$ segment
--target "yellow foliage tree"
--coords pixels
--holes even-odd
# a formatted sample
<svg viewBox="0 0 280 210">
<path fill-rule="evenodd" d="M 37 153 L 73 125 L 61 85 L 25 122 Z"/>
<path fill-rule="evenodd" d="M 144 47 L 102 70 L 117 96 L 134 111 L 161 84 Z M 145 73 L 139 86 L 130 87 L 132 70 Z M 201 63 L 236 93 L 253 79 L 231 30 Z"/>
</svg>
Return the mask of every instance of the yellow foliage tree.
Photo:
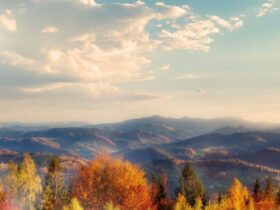
<svg viewBox="0 0 280 210">
<path fill-rule="evenodd" d="M 174 205 L 174 210 L 192 210 L 192 208 L 187 202 L 185 196 L 184 196 L 180 194 L 177 197 L 176 201 Z"/>
<path fill-rule="evenodd" d="M 83 208 L 80 204 L 78 200 L 75 198 L 73 198 L 70 203 L 66 206 L 63 207 L 63 210 L 83 210 Z"/>
<path fill-rule="evenodd" d="M 200 197 L 199 196 L 196 200 L 195 205 L 193 209 L 194 210 L 202 210 L 203 209 L 203 205 L 202 201 Z"/>
<path fill-rule="evenodd" d="M 119 208 L 115 207 L 113 203 L 111 202 L 110 202 L 106 204 L 105 203 L 104 210 L 121 210 Z"/>
<path fill-rule="evenodd" d="M 5 183 L 8 195 L 14 199 L 21 205 L 23 209 L 31 210 L 35 209 L 36 202 L 42 190 L 41 179 L 37 172 L 36 166 L 34 161 L 29 154 L 25 154 L 23 160 L 23 162 L 19 165 L 10 162 L 8 169 L 8 173 L 5 180 Z"/>
<path fill-rule="evenodd" d="M 126 161 L 119 159 L 115 159 L 109 156 L 99 156 L 88 165 L 81 167 L 78 175 L 74 180 L 72 189 L 73 193 L 80 201 L 86 209 L 102 209 L 107 202 L 112 202 L 123 210 L 139 210 L 148 209 L 151 205 L 150 188 L 148 184 L 143 171 L 138 167 Z"/>
</svg>

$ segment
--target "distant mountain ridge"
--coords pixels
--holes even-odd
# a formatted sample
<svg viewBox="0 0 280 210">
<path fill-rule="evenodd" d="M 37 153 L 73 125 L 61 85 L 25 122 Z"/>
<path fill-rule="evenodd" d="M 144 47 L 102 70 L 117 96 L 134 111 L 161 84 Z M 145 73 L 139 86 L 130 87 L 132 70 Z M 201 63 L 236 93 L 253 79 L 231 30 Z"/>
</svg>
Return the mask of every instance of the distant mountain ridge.
<svg viewBox="0 0 280 210">
<path fill-rule="evenodd" d="M 118 123 L 92 125 L 88 124 L 68 127 L 46 127 L 39 125 L 32 127 L 17 125 L 0 128 L 0 163 L 2 167 L 10 160 L 19 160 L 25 152 L 31 153 L 42 166 L 47 163 L 51 155 L 58 155 L 65 158 L 65 165 L 71 165 L 75 159 L 79 159 L 76 165 L 83 163 L 98 154 L 109 153 L 113 155 L 120 156 L 144 167 L 148 174 L 157 173 L 163 170 L 168 171 L 173 189 L 176 185 L 178 171 L 184 161 L 190 161 L 205 180 L 208 188 L 217 179 L 224 179 L 226 187 L 233 176 L 243 176 L 245 183 L 249 183 L 251 179 L 261 176 L 278 176 L 280 165 L 278 161 L 280 157 L 280 126 L 258 123 L 253 123 L 235 118 L 203 119 L 182 118 L 178 119 L 153 116 L 151 117 L 130 120 Z"/>
</svg>

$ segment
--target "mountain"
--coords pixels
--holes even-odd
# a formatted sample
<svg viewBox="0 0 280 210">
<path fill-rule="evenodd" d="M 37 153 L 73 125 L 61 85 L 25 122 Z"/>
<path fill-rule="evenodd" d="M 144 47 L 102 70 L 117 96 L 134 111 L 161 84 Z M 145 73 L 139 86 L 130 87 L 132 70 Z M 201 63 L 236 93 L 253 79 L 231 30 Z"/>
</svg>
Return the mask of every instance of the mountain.
<svg viewBox="0 0 280 210">
<path fill-rule="evenodd" d="M 91 125 L 87 124 L 82 126 L 49 128 L 42 125 L 36 125 L 36 127 L 10 126 L 0 128 L 0 169 L 5 170 L 5 165 L 9 160 L 19 161 L 24 153 L 30 152 L 40 166 L 45 167 L 52 154 L 65 158 L 65 168 L 71 168 L 71 164 L 78 165 L 74 160 L 85 163 L 96 155 L 102 153 L 110 153 L 116 156 L 121 156 L 125 159 L 142 166 L 146 171 L 148 175 L 157 174 L 163 171 L 168 172 L 172 191 L 176 189 L 178 182 L 178 177 L 180 169 L 186 161 L 191 162 L 198 173 L 205 180 L 205 184 L 208 190 L 224 190 L 221 186 L 227 186 L 235 175 L 248 184 L 257 177 L 271 176 L 275 178 L 280 175 L 280 165 L 277 161 L 280 157 L 280 130 L 277 126 L 258 123 L 252 123 L 235 118 L 205 119 L 182 118 L 178 119 L 153 116 L 148 118 L 134 119 L 118 123 Z M 212 183 L 219 183 L 222 179 L 222 185 L 218 186 Z"/>
</svg>

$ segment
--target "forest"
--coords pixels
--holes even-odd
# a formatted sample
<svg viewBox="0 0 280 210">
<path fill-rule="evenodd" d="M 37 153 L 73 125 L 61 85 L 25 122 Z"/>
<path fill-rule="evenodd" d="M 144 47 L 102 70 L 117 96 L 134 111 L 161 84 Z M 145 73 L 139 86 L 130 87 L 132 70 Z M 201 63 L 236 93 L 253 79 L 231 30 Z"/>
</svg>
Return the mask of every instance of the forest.
<svg viewBox="0 0 280 210">
<path fill-rule="evenodd" d="M 54 156 L 51 160 L 48 167 L 45 171 L 39 170 L 35 162 L 29 154 L 25 154 L 21 164 L 10 162 L 6 172 L 2 178 L 0 186 L 0 210 L 65 210 L 275 210 L 280 209 L 280 190 L 277 190 L 272 178 L 267 178 L 257 179 L 251 191 L 236 178 L 232 182 L 225 193 L 217 192 L 209 195 L 205 190 L 203 182 L 192 168 L 191 164 L 187 163 L 182 167 L 178 182 L 178 189 L 174 192 L 174 196 L 170 195 L 168 187 L 168 177 L 163 170 L 161 174 L 148 177 L 140 167 L 122 159 L 104 155 L 97 156 L 86 165 L 80 167 L 78 171 L 72 176 L 70 181 L 66 181 L 65 175 L 59 157 Z"/>
</svg>

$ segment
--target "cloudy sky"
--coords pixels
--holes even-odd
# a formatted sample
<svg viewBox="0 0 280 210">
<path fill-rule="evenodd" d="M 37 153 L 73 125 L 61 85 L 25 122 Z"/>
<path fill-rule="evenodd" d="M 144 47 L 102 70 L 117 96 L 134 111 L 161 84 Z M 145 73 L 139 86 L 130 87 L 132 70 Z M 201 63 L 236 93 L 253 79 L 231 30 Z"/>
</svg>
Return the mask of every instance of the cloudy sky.
<svg viewBox="0 0 280 210">
<path fill-rule="evenodd" d="M 280 122 L 280 26 L 280 2 L 273 0 L 166 0 L 159 1 L 149 0 L 33 0 L 0 0 L 0 121 L 24 121 L 28 122 L 69 121 L 108 122 L 157 114 L 165 116 L 176 117 L 186 116 L 208 118 L 215 117 L 234 116 L 256 121 Z"/>
</svg>

